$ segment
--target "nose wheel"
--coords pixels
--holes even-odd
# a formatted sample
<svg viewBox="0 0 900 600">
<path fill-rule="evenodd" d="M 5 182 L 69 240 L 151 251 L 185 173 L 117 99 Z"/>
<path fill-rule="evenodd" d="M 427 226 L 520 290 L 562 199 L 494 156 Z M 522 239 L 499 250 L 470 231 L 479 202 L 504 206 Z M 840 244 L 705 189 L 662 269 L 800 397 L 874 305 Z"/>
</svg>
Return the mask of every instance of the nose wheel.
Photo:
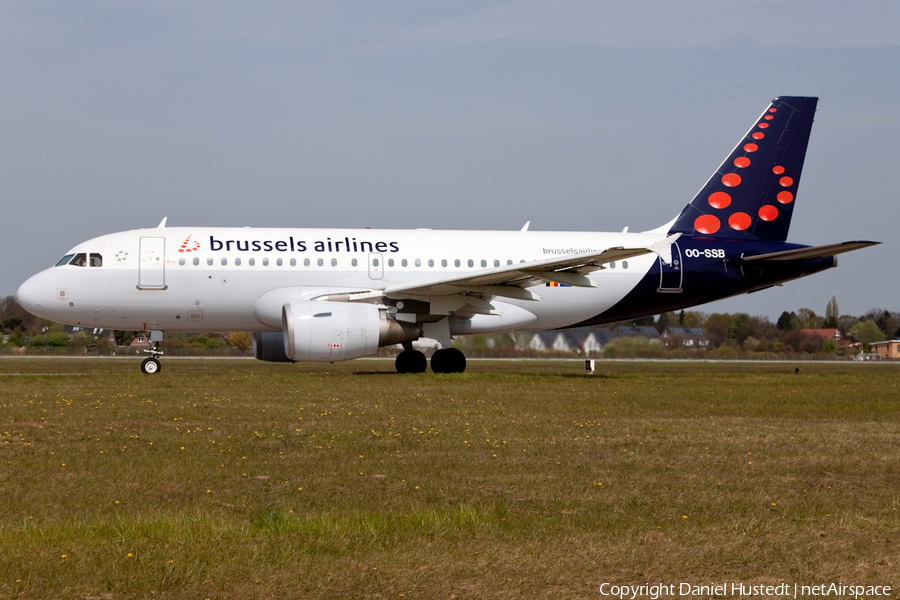
<svg viewBox="0 0 900 600">
<path fill-rule="evenodd" d="M 161 363 L 157 358 L 153 357 L 149 357 L 144 360 L 141 365 L 141 371 L 145 374 L 150 375 L 158 373 L 161 369 Z"/>
<path fill-rule="evenodd" d="M 158 348 L 163 338 L 163 332 L 158 330 L 150 330 L 150 338 L 152 345 L 149 349 L 143 351 L 151 356 L 147 358 L 141 363 L 141 372 L 147 375 L 152 375 L 158 373 L 161 369 L 161 364 L 158 358 L 164 353 Z"/>
</svg>

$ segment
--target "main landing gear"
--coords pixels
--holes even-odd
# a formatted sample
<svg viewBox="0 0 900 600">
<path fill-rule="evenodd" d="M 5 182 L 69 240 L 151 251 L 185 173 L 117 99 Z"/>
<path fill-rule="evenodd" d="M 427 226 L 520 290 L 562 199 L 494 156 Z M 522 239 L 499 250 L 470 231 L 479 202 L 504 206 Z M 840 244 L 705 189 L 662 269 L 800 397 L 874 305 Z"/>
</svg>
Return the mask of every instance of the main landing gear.
<svg viewBox="0 0 900 600">
<path fill-rule="evenodd" d="M 151 355 L 141 363 L 141 370 L 143 374 L 152 375 L 158 373 L 161 369 L 161 364 L 158 357 L 164 354 L 159 348 L 159 345 L 163 338 L 163 331 L 154 330 L 150 332 L 151 347 L 143 351 Z"/>
<path fill-rule="evenodd" d="M 431 367 L 433 372 L 438 373 L 460 373 L 464 371 L 466 367 L 466 358 L 460 350 L 450 347 L 449 348 L 441 349 L 435 352 L 431 359 Z"/>
<path fill-rule="evenodd" d="M 404 351 L 399 354 L 395 361 L 395 366 L 398 373 L 421 373 L 426 371 L 427 367 L 427 360 L 424 354 L 417 350 L 412 349 L 411 344 L 404 344 Z"/>
<path fill-rule="evenodd" d="M 435 351 L 431 359 L 431 368 L 434 373 L 462 373 L 466 367 L 466 360 L 464 354 L 459 350 L 451 347 Z M 403 344 L 404 351 L 399 354 L 395 361 L 395 367 L 399 373 L 421 373 L 427 370 L 427 359 L 423 353 L 413 349 L 411 343 Z"/>
</svg>

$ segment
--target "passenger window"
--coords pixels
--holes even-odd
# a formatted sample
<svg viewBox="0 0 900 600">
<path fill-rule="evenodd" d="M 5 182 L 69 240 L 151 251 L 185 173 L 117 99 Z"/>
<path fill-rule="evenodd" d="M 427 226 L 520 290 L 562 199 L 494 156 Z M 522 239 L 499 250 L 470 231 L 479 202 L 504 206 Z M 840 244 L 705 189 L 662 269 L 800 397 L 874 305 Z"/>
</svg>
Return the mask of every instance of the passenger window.
<svg viewBox="0 0 900 600">
<path fill-rule="evenodd" d="M 374 267 L 378 267 L 379 265 L 379 259 L 375 258 L 372 259 L 372 264 Z"/>
<path fill-rule="evenodd" d="M 212 266 L 214 261 L 212 257 L 208 257 L 210 258 L 207 258 L 207 264 L 208 266 Z"/>
<path fill-rule="evenodd" d="M 483 259 L 482 258 L 480 265 L 481 263 L 481 267 L 487 267 L 487 261 Z"/>
<path fill-rule="evenodd" d="M 459 259 L 455 259 L 454 262 L 455 267 L 459 267 L 461 266 L 461 262 Z"/>
<path fill-rule="evenodd" d="M 332 258 L 331 261 L 331 265 L 332 267 L 336 267 L 338 263 L 337 259 L 336 258 Z"/>
<path fill-rule="evenodd" d="M 227 266 L 227 259 L 228 258 L 224 257 L 220 260 L 222 266 Z"/>
<path fill-rule="evenodd" d="M 200 261 L 198 257 L 194 257 L 192 260 L 192 262 L 194 266 L 198 266 Z"/>
<path fill-rule="evenodd" d="M 615 269 L 616 265 L 614 261 L 609 263 L 609 268 L 611 269 Z"/>
<path fill-rule="evenodd" d="M 101 254 L 95 253 L 90 253 L 90 267 L 101 267 L 103 263 Z"/>
<path fill-rule="evenodd" d="M 441 266 L 443 267 L 447 267 L 448 265 L 448 263 L 446 259 L 442 259 L 441 262 Z"/>
<path fill-rule="evenodd" d="M 474 261 L 471 259 L 469 259 L 467 263 L 469 267 L 474 267 Z"/>
<path fill-rule="evenodd" d="M 75 256 L 70 263 L 70 265 L 82 267 L 85 267 L 87 263 L 87 255 L 84 253 L 80 253 L 75 255 Z"/>
<path fill-rule="evenodd" d="M 495 259 L 494 262 L 494 267 L 499 267 L 500 265 L 500 261 Z"/>
<path fill-rule="evenodd" d="M 237 257 L 234 262 L 235 266 L 240 266 L 241 264 L 241 258 Z"/>
<path fill-rule="evenodd" d="M 357 267 L 358 265 L 358 261 L 355 257 L 351 260 L 351 264 L 353 267 Z"/>
<path fill-rule="evenodd" d="M 513 261 L 511 260 L 507 260 L 507 265 L 512 265 L 513 263 Z"/>
<path fill-rule="evenodd" d="M 435 265 L 434 261 L 433 259 L 429 259 L 428 262 L 428 266 L 430 267 L 434 267 Z"/>
<path fill-rule="evenodd" d="M 68 264 L 74 255 L 72 254 L 68 254 L 61 258 L 54 266 L 62 266 Z"/>
<path fill-rule="evenodd" d="M 269 259 L 267 258 L 263 258 L 262 263 L 263 266 L 268 266 L 269 264 Z"/>
<path fill-rule="evenodd" d="M 417 258 L 416 260 L 415 258 L 415 266 L 417 267 L 421 267 L 421 260 Z"/>
<path fill-rule="evenodd" d="M 280 266 L 279 267 L 283 265 L 283 261 L 282 258 L 278 258 L 276 261 L 276 266 Z"/>
<path fill-rule="evenodd" d="M 290 261 L 290 266 L 292 267 L 296 267 L 297 263 L 296 259 L 294 258 L 293 257 Z"/>
<path fill-rule="evenodd" d="M 324 264 L 324 260 L 321 258 L 320 257 L 317 261 L 317 265 L 320 267 L 322 267 Z"/>
<path fill-rule="evenodd" d="M 623 260 L 622 263 L 622 267 L 623 269 L 627 269 L 628 267 L 628 262 Z"/>
<path fill-rule="evenodd" d="M 309 267 L 310 265 L 310 260 L 309 258 L 305 258 L 303 262 L 303 264 L 305 267 Z"/>
<path fill-rule="evenodd" d="M 248 261 L 249 266 L 255 266 L 255 258 L 249 258 Z"/>
<path fill-rule="evenodd" d="M 389 259 L 388 261 L 388 265 L 389 267 L 393 267 L 394 265 L 394 259 Z"/>
<path fill-rule="evenodd" d="M 408 266 L 408 262 L 407 259 L 402 259 L 401 264 L 402 267 L 406 267 Z"/>
<path fill-rule="evenodd" d="M 185 259 L 184 257 L 180 257 L 178 261 L 178 263 L 180 266 L 184 266 L 185 264 Z"/>
</svg>

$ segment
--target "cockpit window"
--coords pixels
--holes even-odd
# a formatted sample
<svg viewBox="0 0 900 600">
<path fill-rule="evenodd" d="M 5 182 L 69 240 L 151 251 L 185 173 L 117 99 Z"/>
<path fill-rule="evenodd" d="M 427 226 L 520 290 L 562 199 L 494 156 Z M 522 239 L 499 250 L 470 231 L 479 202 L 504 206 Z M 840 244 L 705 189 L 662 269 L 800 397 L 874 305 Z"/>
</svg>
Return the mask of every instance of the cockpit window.
<svg viewBox="0 0 900 600">
<path fill-rule="evenodd" d="M 75 255 L 75 256 L 69 264 L 73 266 L 85 267 L 87 264 L 87 253 L 80 253 Z"/>
<path fill-rule="evenodd" d="M 62 266 L 68 264 L 74 255 L 75 254 L 68 254 L 64 256 L 53 266 Z"/>
<path fill-rule="evenodd" d="M 92 267 L 101 267 L 103 263 L 102 255 L 95 253 L 90 253 L 89 258 L 91 268 Z"/>
</svg>

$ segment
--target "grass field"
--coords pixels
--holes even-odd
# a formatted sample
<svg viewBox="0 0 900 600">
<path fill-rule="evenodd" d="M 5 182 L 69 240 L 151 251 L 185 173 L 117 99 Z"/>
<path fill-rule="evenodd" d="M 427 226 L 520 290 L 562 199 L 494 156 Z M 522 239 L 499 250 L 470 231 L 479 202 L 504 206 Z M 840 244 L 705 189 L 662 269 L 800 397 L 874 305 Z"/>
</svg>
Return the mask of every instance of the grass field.
<svg viewBox="0 0 900 600">
<path fill-rule="evenodd" d="M 601 584 L 713 582 L 900 585 L 900 364 L 804 364 L 796 375 L 793 364 L 600 362 L 598 374 L 586 375 L 580 362 L 472 362 L 462 375 L 397 375 L 391 362 L 361 361 L 336 365 L 275 365 L 243 360 L 165 360 L 159 376 L 142 376 L 134 359 L 0 359 L 0 598 L 598 598 Z"/>
</svg>

